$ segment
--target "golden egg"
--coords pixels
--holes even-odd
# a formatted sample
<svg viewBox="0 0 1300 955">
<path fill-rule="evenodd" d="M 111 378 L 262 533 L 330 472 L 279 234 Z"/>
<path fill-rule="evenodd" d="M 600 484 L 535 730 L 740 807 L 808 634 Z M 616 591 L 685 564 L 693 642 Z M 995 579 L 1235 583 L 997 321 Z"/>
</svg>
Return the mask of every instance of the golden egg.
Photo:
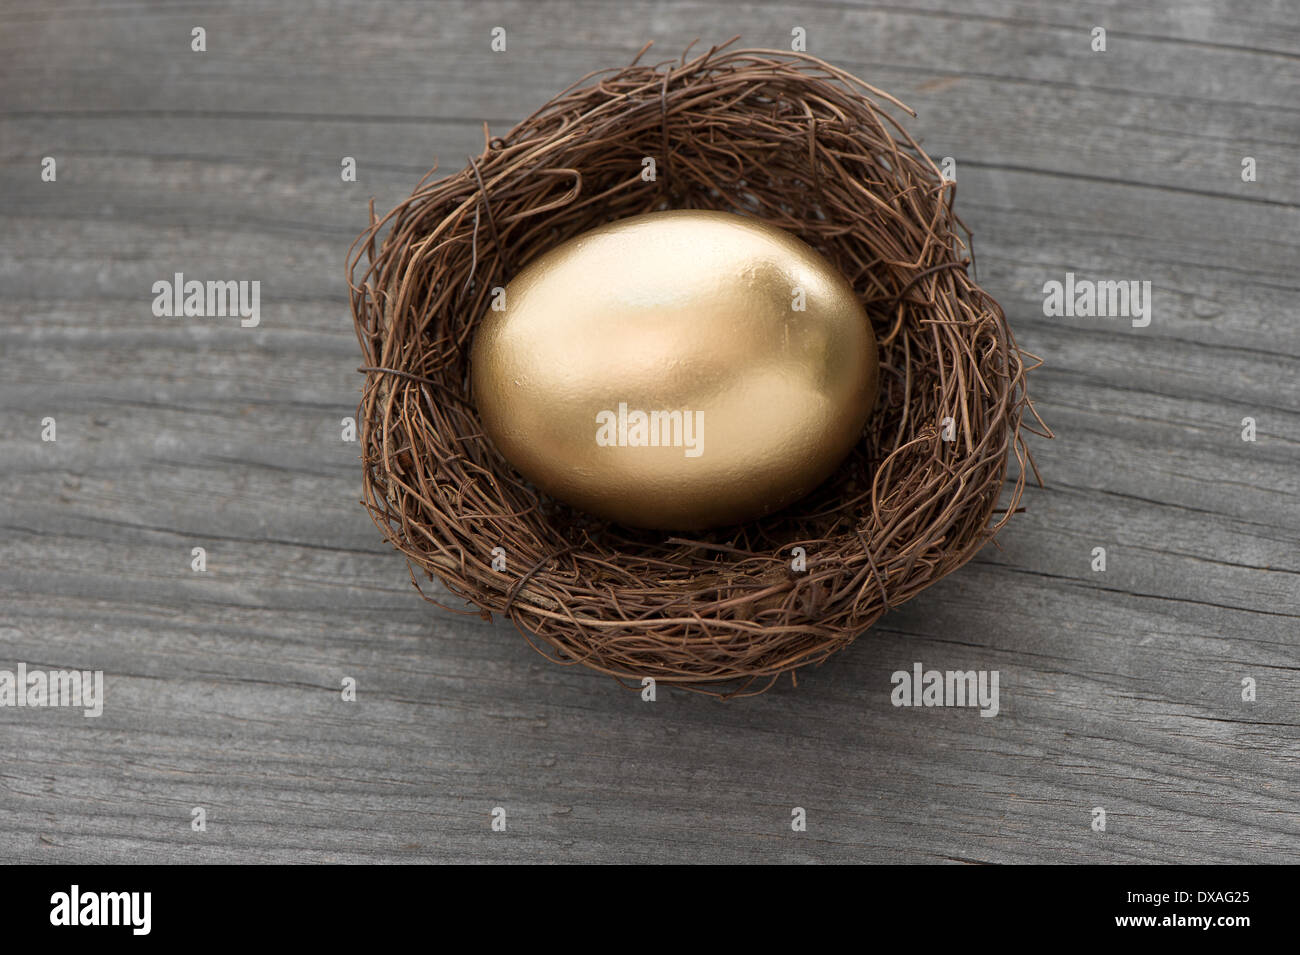
<svg viewBox="0 0 1300 955">
<path fill-rule="evenodd" d="M 822 255 L 784 230 L 735 214 L 700 211 L 666 211 L 628 218 L 591 230 L 548 251 L 519 272 L 481 322 L 470 353 L 473 394 L 485 433 L 516 470 L 548 495 L 595 514 L 636 527 L 687 530 L 740 522 L 783 508 L 817 487 L 860 439 L 877 394 L 877 348 L 869 321 L 851 286 Z"/>
</svg>

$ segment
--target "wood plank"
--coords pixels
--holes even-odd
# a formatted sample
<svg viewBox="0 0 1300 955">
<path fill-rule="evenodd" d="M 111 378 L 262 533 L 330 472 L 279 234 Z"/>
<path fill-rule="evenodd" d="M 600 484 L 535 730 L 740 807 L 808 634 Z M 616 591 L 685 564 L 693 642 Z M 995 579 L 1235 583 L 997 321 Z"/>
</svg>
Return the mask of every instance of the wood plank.
<svg viewBox="0 0 1300 955">
<path fill-rule="evenodd" d="M 596 3 L 290 3 L 253 7 L 30 4 L 0 11 L 0 533 L 0 665 L 105 670 L 105 715 L 0 707 L 0 861 L 455 861 L 1299 862 L 1300 667 L 1300 334 L 1296 330 L 1300 25 L 1272 5 L 1094 3 L 1087 15 L 1031 0 L 980 0 L 958 13 L 925 6 L 629 3 L 615 16 Z M 1032 490 L 998 546 L 886 618 L 835 659 L 758 698 L 726 704 L 663 688 L 652 705 L 595 674 L 542 661 L 508 625 L 428 607 L 361 507 L 356 446 L 340 441 L 339 420 L 354 412 L 361 380 L 343 285 L 343 256 L 373 197 L 381 210 L 404 197 L 437 156 L 448 171 L 481 148 L 484 118 L 498 134 L 588 69 L 625 63 L 648 38 L 662 58 L 742 32 L 747 45 L 785 45 L 794 24 L 807 27 L 812 52 L 860 73 L 919 110 L 909 125 L 933 154 L 958 160 L 959 210 L 975 230 L 979 277 L 1005 307 L 1021 344 L 1045 358 L 1031 391 L 1058 439 L 1032 443 L 1049 487 Z M 262 280 L 262 325 L 152 317 L 150 284 L 173 273 Z M 1044 317 L 1042 285 L 1065 275 L 1151 281 L 1153 324 Z M 925 667 L 1000 671 L 1000 713 L 891 705 L 891 673 Z M 1109 29 L 1107 54 L 1087 51 L 1093 20 Z M 489 52 L 488 30 L 507 26 L 509 53 Z M 357 157 L 360 183 L 338 180 L 343 155 Z M 209 53 L 189 52 L 191 26 L 207 28 Z M 59 158 L 58 183 L 38 180 L 43 155 Z M 1240 181 L 1241 156 L 1257 157 L 1259 182 Z M 208 572 L 190 571 L 191 547 L 207 548 Z M 808 832 L 790 831 L 793 806 L 808 809 Z M 489 830 L 492 807 L 508 810 L 508 832 Z M 57 417 L 58 442 L 39 440 L 44 416 Z M 208 809 L 208 832 L 190 830 L 192 807 Z M 358 680 L 358 703 L 339 698 L 344 676 Z M 1241 441 L 1242 417 L 1258 419 L 1258 441 Z M 1258 700 L 1242 702 L 1241 678 L 1257 680 Z M 1091 570 L 1093 547 L 1107 548 L 1107 571 Z M 1107 809 L 1106 832 L 1089 828 L 1095 806 Z"/>
</svg>

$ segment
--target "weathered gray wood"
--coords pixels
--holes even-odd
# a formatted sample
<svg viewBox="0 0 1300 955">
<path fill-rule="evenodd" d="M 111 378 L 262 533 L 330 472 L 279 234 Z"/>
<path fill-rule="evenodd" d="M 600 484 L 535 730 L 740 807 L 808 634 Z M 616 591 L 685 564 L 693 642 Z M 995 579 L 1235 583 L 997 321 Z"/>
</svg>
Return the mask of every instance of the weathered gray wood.
<svg viewBox="0 0 1300 955">
<path fill-rule="evenodd" d="M 1279 6 L 1208 3 L 1092 4 L 1089 12 L 1027 0 L 981 0 L 960 13 L 839 4 L 496 3 L 283 3 L 212 8 L 32 2 L 0 10 L 0 468 L 0 665 L 106 670 L 107 706 L 98 721 L 64 710 L 0 709 L 0 861 L 1299 861 L 1300 651 L 1300 283 L 1299 24 Z M 1058 440 L 1033 442 L 1048 488 L 1033 491 L 1001 541 L 820 668 L 757 699 L 726 704 L 663 689 L 653 705 L 590 672 L 545 663 L 507 625 L 445 614 L 423 603 L 360 506 L 356 446 L 339 441 L 339 419 L 354 412 L 360 378 L 342 279 L 343 257 L 373 195 L 382 210 L 405 195 L 438 155 L 448 170 L 481 147 L 483 118 L 499 133 L 586 70 L 624 63 L 649 38 L 662 58 L 742 32 L 746 46 L 787 45 L 792 25 L 806 27 L 811 51 L 891 91 L 921 113 L 909 126 L 935 155 L 957 159 L 960 211 L 975 230 L 980 278 L 1005 306 L 1022 345 L 1047 359 L 1031 389 Z M 153 318 L 150 284 L 173 274 L 261 279 L 263 325 Z M 1064 276 L 1150 279 L 1157 311 L 1149 329 L 1117 320 L 1044 318 L 1041 286 Z M 890 674 L 912 665 L 1001 671 L 1001 713 L 892 707 Z M 360 183 L 338 180 L 343 155 L 357 157 Z M 493 25 L 508 27 L 508 53 L 488 51 Z M 208 573 L 190 572 L 190 547 L 208 548 Z M 1107 53 L 1089 52 L 1092 26 L 1109 29 Z M 58 158 L 58 183 L 39 181 L 44 155 Z M 191 27 L 207 28 L 208 53 L 190 52 Z M 342 677 L 358 680 L 359 703 L 341 702 Z M 490 831 L 492 807 L 507 808 L 509 831 Z M 793 806 L 808 809 L 808 832 L 790 831 Z M 1257 157 L 1259 182 L 1240 181 L 1245 155 Z M 1092 547 L 1108 548 L 1106 573 L 1090 570 Z M 44 416 L 57 418 L 57 443 L 39 440 Z M 190 830 L 192 807 L 208 810 L 208 832 Z M 1259 441 L 1240 440 L 1244 416 L 1258 419 Z M 1241 678 L 1258 680 L 1258 701 L 1241 702 Z M 1096 806 L 1109 814 L 1104 834 L 1089 827 Z"/>
</svg>

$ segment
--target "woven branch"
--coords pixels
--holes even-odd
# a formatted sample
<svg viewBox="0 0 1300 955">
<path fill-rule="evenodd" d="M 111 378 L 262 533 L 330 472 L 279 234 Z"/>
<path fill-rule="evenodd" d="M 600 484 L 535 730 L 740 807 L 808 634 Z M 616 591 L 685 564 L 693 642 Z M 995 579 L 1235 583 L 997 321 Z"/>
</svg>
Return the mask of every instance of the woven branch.
<svg viewBox="0 0 1300 955">
<path fill-rule="evenodd" d="M 502 137 L 494 137 L 462 172 L 432 182 L 433 170 L 406 201 L 362 233 L 349 254 L 348 277 L 366 376 L 361 404 L 365 504 L 379 528 L 416 571 L 480 609 L 510 617 L 538 651 L 561 664 L 582 664 L 637 685 L 643 676 L 727 697 L 762 692 L 784 672 L 823 661 L 896 607 L 968 561 L 1017 511 L 1032 460 L 1023 438 L 1033 411 L 1025 390 L 1026 362 L 997 303 L 970 277 L 969 233 L 952 209 L 955 188 L 881 104 L 912 111 L 861 80 L 809 55 L 716 47 L 695 58 L 603 71 L 585 77 Z M 544 497 L 515 473 L 484 436 L 470 397 L 467 354 L 493 291 L 539 254 L 602 223 L 665 208 L 718 209 L 759 217 L 802 238 L 835 264 L 861 297 L 880 343 L 881 393 L 863 438 L 837 472 L 812 494 L 778 514 L 687 539 L 613 525 Z M 806 551 L 806 572 L 791 569 L 794 547 Z M 656 181 L 642 180 L 643 157 L 655 159 Z M 493 549 L 505 549 L 507 572 L 493 570 Z M 1008 456 L 1019 465 L 1008 482 Z"/>
</svg>

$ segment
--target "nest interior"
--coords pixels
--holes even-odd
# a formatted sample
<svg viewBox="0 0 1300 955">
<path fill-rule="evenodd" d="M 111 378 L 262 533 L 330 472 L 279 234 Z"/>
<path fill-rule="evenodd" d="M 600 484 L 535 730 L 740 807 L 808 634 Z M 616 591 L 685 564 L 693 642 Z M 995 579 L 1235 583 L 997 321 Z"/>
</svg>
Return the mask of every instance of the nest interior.
<svg viewBox="0 0 1300 955">
<path fill-rule="evenodd" d="M 1000 306 L 970 277 L 969 235 L 951 208 L 955 189 L 886 108 L 912 112 L 887 94 L 816 58 L 801 54 L 716 48 L 694 58 L 631 66 L 585 76 L 448 177 L 426 176 L 411 196 L 382 219 L 375 216 L 349 255 L 348 276 L 365 377 L 361 407 L 364 504 L 389 541 L 408 558 L 415 583 L 435 577 L 482 613 L 508 615 L 539 652 L 562 664 L 584 664 L 636 686 L 645 677 L 722 695 L 760 693 L 784 673 L 826 659 L 896 606 L 968 561 L 1015 513 L 1033 460 L 1026 447 L 1026 355 L 1016 346 Z M 758 217 L 794 233 L 825 255 L 850 281 L 867 309 L 880 347 L 881 393 L 863 438 L 835 474 L 810 496 L 769 517 L 689 537 L 623 528 L 545 498 L 514 472 L 482 434 L 468 385 L 468 350 L 493 291 L 544 250 L 604 222 L 666 208 L 717 209 Z"/>
</svg>

